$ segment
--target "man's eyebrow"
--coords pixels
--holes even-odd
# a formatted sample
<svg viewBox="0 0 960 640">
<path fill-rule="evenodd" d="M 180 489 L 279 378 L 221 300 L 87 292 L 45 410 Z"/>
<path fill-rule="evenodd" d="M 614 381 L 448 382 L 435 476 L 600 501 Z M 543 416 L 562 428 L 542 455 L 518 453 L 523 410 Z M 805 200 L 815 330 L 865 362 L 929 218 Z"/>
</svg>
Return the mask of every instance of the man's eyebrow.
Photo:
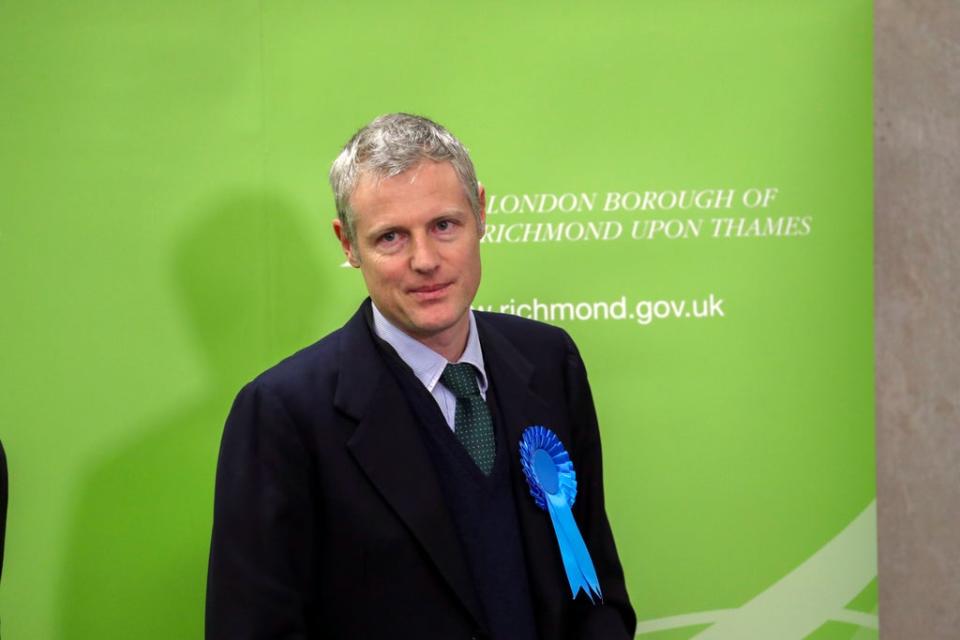
<svg viewBox="0 0 960 640">
<path fill-rule="evenodd" d="M 458 218 L 470 218 L 471 212 L 458 207 L 451 207 L 443 210 L 427 220 L 426 225 L 434 224 L 439 221 L 453 217 Z M 392 223 L 388 222 L 371 228 L 365 235 L 372 238 L 379 236 L 391 231 L 402 231 L 407 227 L 402 224 Z"/>
<path fill-rule="evenodd" d="M 469 212 L 458 207 L 454 207 L 445 209 L 432 218 L 430 222 L 435 222 L 442 219 L 452 217 L 461 217 L 459 216 L 468 217 Z"/>
<path fill-rule="evenodd" d="M 385 234 L 385 233 L 402 230 L 402 226 L 390 223 L 392 224 L 385 224 L 371 228 L 365 235 L 369 238 L 375 238 Z"/>
</svg>

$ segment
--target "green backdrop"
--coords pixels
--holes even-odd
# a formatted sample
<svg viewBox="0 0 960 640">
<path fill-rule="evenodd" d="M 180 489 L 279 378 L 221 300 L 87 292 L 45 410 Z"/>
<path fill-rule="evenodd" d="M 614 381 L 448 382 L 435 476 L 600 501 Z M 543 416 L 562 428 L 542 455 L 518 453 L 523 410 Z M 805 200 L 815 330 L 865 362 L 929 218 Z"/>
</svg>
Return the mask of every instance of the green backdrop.
<svg viewBox="0 0 960 640">
<path fill-rule="evenodd" d="M 330 162 L 350 133 L 379 113 L 400 110 L 426 114 L 449 126 L 469 147 L 492 200 L 478 305 L 546 318 L 568 329 L 580 346 L 591 376 L 604 440 L 608 508 L 644 638 L 876 639 L 872 317 L 871 87 L 872 7 L 868 0 L 476 3 L 185 2 L 0 3 L 0 358 L 0 433 L 10 461 L 11 503 L 0 605 L 3 639 L 200 638 L 215 461 L 224 416 L 238 387 L 283 356 L 336 328 L 353 312 L 364 292 L 358 272 L 346 268 L 330 229 L 334 206 L 324 178 Z"/>
</svg>

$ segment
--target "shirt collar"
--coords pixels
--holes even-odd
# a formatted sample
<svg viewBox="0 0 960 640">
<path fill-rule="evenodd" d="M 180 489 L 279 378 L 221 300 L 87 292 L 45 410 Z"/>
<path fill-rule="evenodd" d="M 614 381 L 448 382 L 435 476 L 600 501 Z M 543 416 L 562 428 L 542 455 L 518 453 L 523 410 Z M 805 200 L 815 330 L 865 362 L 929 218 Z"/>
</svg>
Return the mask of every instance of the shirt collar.
<svg viewBox="0 0 960 640">
<path fill-rule="evenodd" d="M 445 358 L 425 345 L 408 335 L 388 320 L 379 310 L 376 305 L 372 303 L 373 325 L 375 333 L 392 347 L 403 361 L 410 367 L 414 374 L 431 394 L 448 362 Z M 483 356 L 473 311 L 468 309 L 469 326 L 466 347 L 458 362 L 472 364 L 479 373 L 478 378 L 479 391 L 485 394 L 488 386 L 487 378 L 483 362 Z"/>
</svg>

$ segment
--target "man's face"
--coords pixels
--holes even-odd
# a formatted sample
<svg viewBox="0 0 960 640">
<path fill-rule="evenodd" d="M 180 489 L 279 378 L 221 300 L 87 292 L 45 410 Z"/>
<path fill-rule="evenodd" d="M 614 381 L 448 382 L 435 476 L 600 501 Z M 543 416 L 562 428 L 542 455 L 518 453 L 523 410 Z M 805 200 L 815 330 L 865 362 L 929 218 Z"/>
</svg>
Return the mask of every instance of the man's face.
<svg viewBox="0 0 960 640">
<path fill-rule="evenodd" d="M 390 178 L 378 179 L 363 174 L 349 201 L 354 214 L 355 240 L 351 244 L 338 220 L 334 222 L 335 231 L 351 264 L 360 268 L 371 298 L 383 315 L 406 333 L 449 358 L 457 358 L 465 343 L 469 324 L 467 313 L 479 285 L 481 272 L 479 249 L 480 230 L 457 174 L 450 163 L 425 160 L 406 172 Z M 482 187 L 479 196 L 483 207 Z"/>
</svg>

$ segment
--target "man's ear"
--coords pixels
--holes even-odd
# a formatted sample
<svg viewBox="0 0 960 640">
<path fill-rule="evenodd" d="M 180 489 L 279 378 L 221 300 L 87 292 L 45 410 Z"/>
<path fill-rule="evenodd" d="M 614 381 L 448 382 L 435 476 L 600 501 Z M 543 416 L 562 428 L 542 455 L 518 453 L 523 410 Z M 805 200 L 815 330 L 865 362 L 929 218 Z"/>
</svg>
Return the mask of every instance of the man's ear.
<svg viewBox="0 0 960 640">
<path fill-rule="evenodd" d="M 338 217 L 332 223 L 334 232 L 350 265 L 356 268 L 360 266 L 359 254 L 355 250 L 347 234 L 344 226 Z"/>
<path fill-rule="evenodd" d="M 486 205 L 485 190 L 482 183 L 478 182 L 478 201 L 480 210 L 479 221 L 479 236 L 482 238 L 485 232 L 486 214 Z"/>
</svg>

